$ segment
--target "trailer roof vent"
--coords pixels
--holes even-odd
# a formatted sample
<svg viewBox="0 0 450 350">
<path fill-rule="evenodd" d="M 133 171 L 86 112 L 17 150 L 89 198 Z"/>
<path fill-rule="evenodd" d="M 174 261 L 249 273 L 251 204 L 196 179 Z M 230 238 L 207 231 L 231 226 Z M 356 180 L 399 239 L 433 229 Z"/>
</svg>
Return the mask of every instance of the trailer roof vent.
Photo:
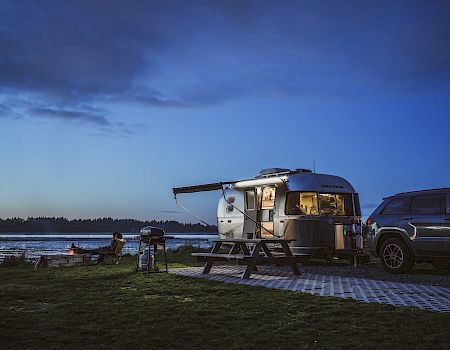
<svg viewBox="0 0 450 350">
<path fill-rule="evenodd" d="M 294 172 L 305 173 L 312 173 L 312 171 L 310 169 L 298 168 L 294 170 L 296 171 Z"/>
<path fill-rule="evenodd" d="M 268 168 L 260 171 L 259 175 L 256 177 L 267 177 L 274 176 L 282 174 L 287 174 L 291 172 L 291 170 L 290 169 L 280 168 Z"/>
</svg>

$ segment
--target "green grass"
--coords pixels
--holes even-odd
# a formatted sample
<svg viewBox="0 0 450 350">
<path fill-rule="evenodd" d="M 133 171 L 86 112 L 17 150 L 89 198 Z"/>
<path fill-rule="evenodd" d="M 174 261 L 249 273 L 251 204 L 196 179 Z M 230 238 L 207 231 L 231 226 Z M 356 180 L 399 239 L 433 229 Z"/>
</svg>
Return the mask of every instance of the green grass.
<svg viewBox="0 0 450 350">
<path fill-rule="evenodd" d="M 148 275 L 131 271 L 135 260 L 130 258 L 117 265 L 34 270 L 28 267 L 0 268 L 0 346 L 4 349 L 120 349 L 151 348 L 188 349 L 192 348 L 277 349 L 326 348 L 341 349 L 362 348 L 366 349 L 395 348 L 421 349 L 425 348 L 446 349 L 450 347 L 450 316 L 413 309 L 363 303 L 335 298 L 322 298 L 296 292 L 272 290 L 267 288 L 227 284 L 161 273 Z M 181 253 L 170 255 L 172 266 L 181 266 L 188 256 Z"/>
</svg>

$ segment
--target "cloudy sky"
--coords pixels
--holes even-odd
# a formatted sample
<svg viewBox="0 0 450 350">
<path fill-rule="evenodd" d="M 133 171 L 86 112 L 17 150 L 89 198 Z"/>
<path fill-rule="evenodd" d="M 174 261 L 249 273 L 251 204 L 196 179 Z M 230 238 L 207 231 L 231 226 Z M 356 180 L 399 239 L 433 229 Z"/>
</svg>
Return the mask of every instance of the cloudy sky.
<svg viewBox="0 0 450 350">
<path fill-rule="evenodd" d="M 61 216 L 72 218 L 115 217 L 120 218 L 192 220 L 174 204 L 171 187 L 252 177 L 265 167 L 311 168 L 314 160 L 318 172 L 340 175 L 349 180 L 360 193 L 363 209 L 368 214 L 384 196 L 403 191 L 450 185 L 450 1 L 291 1 L 283 0 L 143 1 L 117 0 L 40 1 L 0 0 L 0 217 Z M 214 224 L 218 193 L 183 196 L 183 202 Z"/>
</svg>

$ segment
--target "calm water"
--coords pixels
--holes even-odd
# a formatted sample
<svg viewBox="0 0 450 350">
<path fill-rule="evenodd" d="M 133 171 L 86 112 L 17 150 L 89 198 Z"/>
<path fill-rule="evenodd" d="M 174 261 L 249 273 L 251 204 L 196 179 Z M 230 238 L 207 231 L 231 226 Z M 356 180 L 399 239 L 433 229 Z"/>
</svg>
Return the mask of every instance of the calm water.
<svg viewBox="0 0 450 350">
<path fill-rule="evenodd" d="M 0 234 L 0 260 L 7 256 L 25 254 L 26 258 L 32 260 L 41 255 L 69 254 L 69 247 L 72 242 L 76 245 L 86 249 L 91 249 L 103 246 L 109 246 L 112 235 L 101 233 L 72 233 L 68 234 L 56 233 L 36 234 L 26 233 L 20 234 L 13 233 L 9 234 Z M 181 246 L 190 245 L 201 248 L 207 248 L 211 246 L 213 240 L 218 238 L 218 234 L 190 233 L 176 233 L 174 234 L 165 234 L 168 237 L 166 245 L 167 249 L 175 249 Z M 124 234 L 124 238 L 127 242 L 123 250 L 124 253 L 136 254 L 138 246 L 138 234 Z"/>
</svg>

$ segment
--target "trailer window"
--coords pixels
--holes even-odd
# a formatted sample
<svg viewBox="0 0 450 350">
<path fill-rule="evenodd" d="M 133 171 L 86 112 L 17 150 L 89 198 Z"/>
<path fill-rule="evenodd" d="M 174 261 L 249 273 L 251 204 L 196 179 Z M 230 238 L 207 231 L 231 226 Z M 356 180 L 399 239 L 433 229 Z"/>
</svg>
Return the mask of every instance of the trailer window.
<svg viewBox="0 0 450 350">
<path fill-rule="evenodd" d="M 255 208 L 255 195 L 254 190 L 249 190 L 245 192 L 246 204 L 246 209 L 249 210 L 254 210 Z"/>
<path fill-rule="evenodd" d="M 319 193 L 320 214 L 325 216 L 329 215 L 334 216 L 353 216 L 354 214 L 353 209 L 352 194 L 348 193 Z"/>
<path fill-rule="evenodd" d="M 318 209 L 317 192 L 288 192 L 286 202 L 286 215 L 318 215 Z"/>
</svg>

